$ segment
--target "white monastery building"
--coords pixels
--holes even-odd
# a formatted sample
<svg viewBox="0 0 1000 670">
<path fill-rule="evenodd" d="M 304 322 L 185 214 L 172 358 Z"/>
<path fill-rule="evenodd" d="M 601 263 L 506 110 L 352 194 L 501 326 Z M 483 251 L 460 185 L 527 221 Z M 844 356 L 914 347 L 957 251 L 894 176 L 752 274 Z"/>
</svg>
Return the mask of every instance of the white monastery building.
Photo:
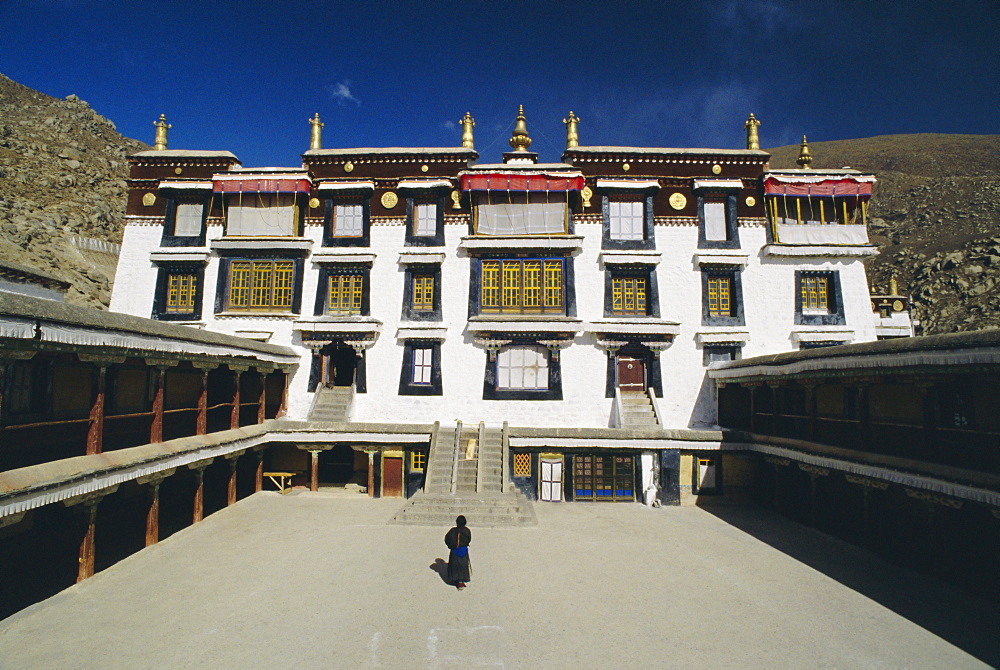
<svg viewBox="0 0 1000 670">
<path fill-rule="evenodd" d="M 799 169 L 772 170 L 758 142 L 758 121 L 749 115 L 746 149 L 684 149 L 579 145 L 577 116 L 567 116 L 567 146 L 560 163 L 541 163 L 532 151 L 522 107 L 502 162 L 481 162 L 474 148 L 472 117 L 466 113 L 461 148 L 322 148 L 319 115 L 312 120 L 312 145 L 295 168 L 246 168 L 228 151 L 167 150 L 165 120 L 158 121 L 157 148 L 133 155 L 126 226 L 110 310 L 289 346 L 301 356 L 287 386 L 288 420 L 339 422 L 355 427 L 344 440 L 359 458 L 352 461 L 321 454 L 320 468 L 335 480 L 337 466 L 375 469 L 382 491 L 408 495 L 431 480 L 413 479 L 433 461 L 433 444 L 393 444 L 386 425 L 457 425 L 447 445 L 467 444 L 461 425 L 482 425 L 477 436 L 484 450 L 491 430 L 503 428 L 504 492 L 509 479 L 526 497 L 541 500 L 657 500 L 668 503 L 689 492 L 709 492 L 719 475 L 717 405 L 707 368 L 718 361 L 911 334 L 903 296 L 872 301 L 863 262 L 878 251 L 868 241 L 866 217 L 875 177 L 850 169 L 813 169 L 804 137 Z M 309 455 L 293 449 L 271 466 L 303 471 Z"/>
</svg>

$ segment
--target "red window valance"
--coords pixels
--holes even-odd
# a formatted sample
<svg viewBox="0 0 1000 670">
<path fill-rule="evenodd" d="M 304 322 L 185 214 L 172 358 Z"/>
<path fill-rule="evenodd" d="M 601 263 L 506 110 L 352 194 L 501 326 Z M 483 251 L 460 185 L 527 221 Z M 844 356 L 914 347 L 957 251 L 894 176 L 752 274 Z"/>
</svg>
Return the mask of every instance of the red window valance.
<svg viewBox="0 0 1000 670">
<path fill-rule="evenodd" d="M 564 176 L 541 174 L 497 173 L 483 173 L 481 174 L 466 174 L 461 176 L 461 187 L 463 191 L 477 190 L 492 191 L 535 191 L 540 192 L 581 190 L 584 186 L 584 179 L 582 175 L 574 175 Z"/>
<path fill-rule="evenodd" d="M 309 179 L 278 178 L 274 179 L 264 178 L 260 179 L 215 180 L 213 186 L 213 192 L 218 193 L 309 193 L 311 186 Z"/>
<path fill-rule="evenodd" d="M 772 177 L 765 180 L 765 193 L 770 195 L 828 197 L 851 196 L 872 196 L 872 183 L 845 179 L 837 180 L 833 179 L 802 182 L 798 182 L 779 180 Z"/>
</svg>

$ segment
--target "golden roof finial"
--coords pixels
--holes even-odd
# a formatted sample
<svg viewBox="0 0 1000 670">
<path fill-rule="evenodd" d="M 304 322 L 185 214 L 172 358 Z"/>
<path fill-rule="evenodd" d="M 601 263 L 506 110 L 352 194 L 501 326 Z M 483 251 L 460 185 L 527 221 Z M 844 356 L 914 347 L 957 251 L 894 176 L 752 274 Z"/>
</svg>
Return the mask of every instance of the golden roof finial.
<svg viewBox="0 0 1000 670">
<path fill-rule="evenodd" d="M 510 146 L 517 152 L 527 152 L 532 142 L 531 138 L 528 135 L 526 127 L 526 120 L 524 114 L 523 105 L 519 105 L 519 109 L 516 121 L 515 128 L 509 141 Z"/>
<path fill-rule="evenodd" d="M 749 150 L 760 150 L 758 128 L 761 124 L 759 120 L 756 119 L 753 113 L 750 113 L 748 118 L 744 125 L 747 132 L 747 144 L 746 148 Z"/>
<path fill-rule="evenodd" d="M 462 148 L 474 149 L 474 142 L 473 129 L 475 125 L 474 119 L 471 116 L 470 112 L 466 112 L 464 116 L 460 121 L 463 129 L 462 133 L 461 144 Z"/>
<path fill-rule="evenodd" d="M 575 116 L 574 112 L 570 110 L 568 117 L 562 121 L 566 124 L 567 134 L 567 141 L 566 148 L 569 149 L 579 146 L 578 125 L 581 120 L 580 118 Z"/>
<path fill-rule="evenodd" d="M 310 150 L 318 149 L 322 149 L 322 129 L 325 125 L 320 121 L 320 117 L 318 111 L 309 122 L 311 125 Z"/>
<path fill-rule="evenodd" d="M 899 290 L 898 283 L 896 278 L 893 274 L 890 279 L 890 287 L 889 291 L 890 295 L 895 296 L 900 295 Z"/>
<path fill-rule="evenodd" d="M 153 123 L 156 128 L 154 144 L 154 150 L 161 151 L 167 149 L 167 130 L 172 127 L 172 126 L 165 121 L 165 114 L 161 114 L 158 121 Z"/>
<path fill-rule="evenodd" d="M 809 150 L 806 135 L 803 135 L 800 148 L 800 153 L 796 163 L 803 169 L 810 169 L 813 158 Z"/>
</svg>

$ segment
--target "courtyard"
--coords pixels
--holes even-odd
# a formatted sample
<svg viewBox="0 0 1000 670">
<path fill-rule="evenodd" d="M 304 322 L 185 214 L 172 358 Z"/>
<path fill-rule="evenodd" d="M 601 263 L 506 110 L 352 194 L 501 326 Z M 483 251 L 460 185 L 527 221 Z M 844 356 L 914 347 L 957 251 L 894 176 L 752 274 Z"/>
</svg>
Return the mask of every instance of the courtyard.
<svg viewBox="0 0 1000 670">
<path fill-rule="evenodd" d="M 891 566 L 869 553 L 756 508 L 738 506 L 649 508 L 633 504 L 536 504 L 537 528 L 479 529 L 471 517 L 473 580 L 462 593 L 443 582 L 445 528 L 386 524 L 403 501 L 324 491 L 256 494 L 65 591 L 0 622 L 0 666 L 7 668 L 262 668 L 283 667 L 446 668 L 491 667 L 517 668 L 676 667 L 986 667 L 1000 663 L 999 607 L 931 579 Z"/>
</svg>

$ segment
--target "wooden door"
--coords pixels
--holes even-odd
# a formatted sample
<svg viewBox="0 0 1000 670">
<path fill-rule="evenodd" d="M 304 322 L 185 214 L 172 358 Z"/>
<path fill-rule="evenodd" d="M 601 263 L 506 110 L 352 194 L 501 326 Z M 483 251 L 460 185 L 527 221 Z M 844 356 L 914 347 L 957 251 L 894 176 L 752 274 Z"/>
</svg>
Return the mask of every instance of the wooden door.
<svg viewBox="0 0 1000 670">
<path fill-rule="evenodd" d="M 617 360 L 618 384 L 621 391 L 645 391 L 646 387 L 645 368 L 644 362 L 640 359 L 629 356 L 619 356 Z"/>
<path fill-rule="evenodd" d="M 383 459 L 382 480 L 382 497 L 403 497 L 403 459 L 399 457 L 386 457 Z"/>
<path fill-rule="evenodd" d="M 562 472 L 563 464 L 561 460 L 546 460 L 541 461 L 541 493 L 540 497 L 542 501 L 550 501 L 557 502 L 562 500 Z"/>
</svg>

